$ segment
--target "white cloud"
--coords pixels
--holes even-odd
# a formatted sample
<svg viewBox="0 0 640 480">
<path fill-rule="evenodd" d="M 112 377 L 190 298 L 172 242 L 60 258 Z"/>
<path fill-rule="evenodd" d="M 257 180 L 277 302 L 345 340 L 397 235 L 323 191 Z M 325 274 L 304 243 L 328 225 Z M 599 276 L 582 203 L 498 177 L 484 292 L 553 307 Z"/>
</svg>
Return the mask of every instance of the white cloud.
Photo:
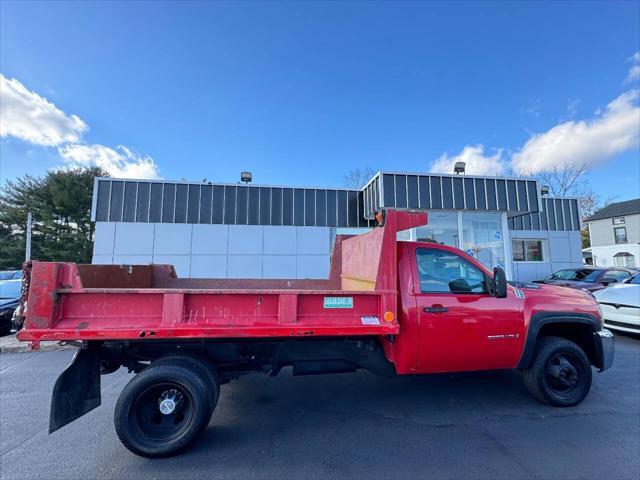
<svg viewBox="0 0 640 480">
<path fill-rule="evenodd" d="M 571 166 L 579 166 L 591 167 L 615 155 L 638 146 L 640 138 L 640 109 L 638 102 L 640 90 L 634 89 L 622 94 L 610 103 L 602 114 L 589 121 L 571 121 L 562 123 L 543 133 L 535 135 L 512 157 L 511 166 L 516 174 L 533 174 Z"/>
<path fill-rule="evenodd" d="M 457 156 L 449 157 L 446 152 L 432 164 L 430 170 L 431 173 L 444 173 L 449 174 L 453 173 L 453 169 L 455 162 L 462 161 L 466 163 L 466 168 L 465 173 L 472 175 L 478 175 L 497 176 L 503 174 L 505 170 L 505 163 L 502 157 L 502 150 L 498 150 L 494 155 L 484 156 L 484 146 L 480 144 L 477 145 L 467 145 Z"/>
<path fill-rule="evenodd" d="M 125 178 L 148 179 L 160 178 L 158 168 L 151 156 L 142 156 L 123 146 L 118 146 L 114 149 L 98 144 L 89 145 L 81 144 L 68 144 L 58 148 L 59 153 L 68 165 L 72 167 L 85 167 L 96 166 L 102 168 L 114 177 Z"/>
<path fill-rule="evenodd" d="M 577 98 L 573 98 L 575 99 L 569 99 L 567 107 L 567 112 L 570 117 L 571 117 L 575 116 L 578 110 L 578 108 L 581 102 L 581 99 Z"/>
<path fill-rule="evenodd" d="M 640 79 L 640 50 L 628 59 L 632 64 L 632 65 L 625 80 L 625 83 L 633 82 Z"/>
<path fill-rule="evenodd" d="M 48 146 L 54 146 L 70 142 L 78 142 L 88 127 L 78 116 L 66 114 L 49 101 L 36 93 L 27 89 L 22 83 L 15 79 L 8 79 L 0 73 L 0 136 L 5 137 L 11 136 L 33 144 Z"/>
<path fill-rule="evenodd" d="M 82 167 L 99 166 L 114 177 L 148 179 L 159 178 L 158 167 L 150 156 L 138 154 L 125 146 L 119 145 L 115 149 L 99 144 L 83 144 L 83 134 L 88 130 L 88 126 L 78 116 L 66 114 L 45 98 L 27 89 L 22 83 L 15 79 L 8 79 L 0 73 L 0 136 L 17 138 L 32 144 L 48 147 L 56 147 L 66 166 L 73 167 Z"/>
<path fill-rule="evenodd" d="M 640 79 L 640 65 L 633 65 L 630 69 L 627 77 L 626 82 L 632 82 L 636 80 Z"/>
<path fill-rule="evenodd" d="M 522 112 L 527 115 L 529 115 L 535 118 L 540 118 L 541 112 L 543 107 L 541 98 L 537 98 L 531 101 L 530 101 L 528 106 L 522 109 Z"/>
</svg>

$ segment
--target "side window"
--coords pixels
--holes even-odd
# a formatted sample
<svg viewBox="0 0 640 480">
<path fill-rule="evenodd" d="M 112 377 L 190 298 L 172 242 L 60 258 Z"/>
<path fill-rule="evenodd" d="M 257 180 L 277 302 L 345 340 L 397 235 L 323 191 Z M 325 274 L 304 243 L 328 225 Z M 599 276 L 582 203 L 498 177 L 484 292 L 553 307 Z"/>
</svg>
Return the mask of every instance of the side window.
<svg viewBox="0 0 640 480">
<path fill-rule="evenodd" d="M 605 278 L 609 277 L 614 278 L 619 282 L 621 282 L 625 280 L 631 276 L 628 272 L 619 270 L 610 270 L 604 275 L 604 279 Z"/>
<path fill-rule="evenodd" d="M 421 293 L 486 293 L 483 272 L 461 257 L 453 253 L 436 249 L 418 248 L 416 254 Z"/>
</svg>

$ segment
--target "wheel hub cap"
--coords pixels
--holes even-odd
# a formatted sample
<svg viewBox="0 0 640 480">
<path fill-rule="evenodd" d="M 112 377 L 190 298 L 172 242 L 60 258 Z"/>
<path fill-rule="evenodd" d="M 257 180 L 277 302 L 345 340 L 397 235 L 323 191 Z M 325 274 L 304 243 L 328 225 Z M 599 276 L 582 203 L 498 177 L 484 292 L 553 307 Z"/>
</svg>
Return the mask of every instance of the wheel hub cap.
<svg viewBox="0 0 640 480">
<path fill-rule="evenodd" d="M 160 411 L 163 415 L 169 415 L 173 414 L 178 406 L 182 399 L 182 394 L 175 389 L 171 389 L 162 393 L 159 399 L 158 407 Z"/>
<path fill-rule="evenodd" d="M 172 414 L 175 410 L 175 402 L 171 399 L 168 399 L 164 400 L 160 403 L 159 408 L 162 414 L 167 415 Z"/>
<path fill-rule="evenodd" d="M 552 378 L 555 385 L 561 389 L 572 389 L 578 383 L 578 372 L 574 365 L 563 355 L 557 355 L 552 358 L 547 367 L 547 374 Z"/>
</svg>

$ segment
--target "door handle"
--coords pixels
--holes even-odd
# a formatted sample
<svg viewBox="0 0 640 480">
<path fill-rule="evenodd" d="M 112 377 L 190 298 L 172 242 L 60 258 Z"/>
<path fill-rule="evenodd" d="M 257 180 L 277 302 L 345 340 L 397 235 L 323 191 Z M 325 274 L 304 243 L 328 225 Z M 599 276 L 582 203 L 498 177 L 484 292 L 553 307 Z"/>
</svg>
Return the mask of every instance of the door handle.
<svg viewBox="0 0 640 480">
<path fill-rule="evenodd" d="M 449 309 L 446 307 L 441 306 L 443 305 L 435 305 L 430 307 L 426 307 L 422 310 L 426 313 L 443 313 L 448 312 Z"/>
</svg>

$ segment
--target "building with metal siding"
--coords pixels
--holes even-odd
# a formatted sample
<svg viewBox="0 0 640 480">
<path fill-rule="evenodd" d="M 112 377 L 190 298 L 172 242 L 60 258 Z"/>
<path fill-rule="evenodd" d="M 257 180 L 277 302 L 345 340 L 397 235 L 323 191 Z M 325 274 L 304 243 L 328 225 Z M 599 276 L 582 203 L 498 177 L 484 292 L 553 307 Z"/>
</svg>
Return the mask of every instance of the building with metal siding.
<svg viewBox="0 0 640 480">
<path fill-rule="evenodd" d="M 373 223 L 364 215 L 363 191 L 344 189 L 299 188 L 291 187 L 158 181 L 97 178 L 96 182 L 92 220 L 98 222 L 131 222 L 248 225 L 343 227 L 349 228 L 370 227 Z"/>
<path fill-rule="evenodd" d="M 259 185 L 207 183 L 99 178 L 95 181 L 92 216 L 97 225 L 93 263 L 173 263 L 180 276 L 202 277 L 273 278 L 322 278 L 328 274 L 330 253 L 335 233 L 362 233 L 373 226 L 374 212 L 386 208 L 426 209 L 430 214 L 430 225 L 402 233 L 405 239 L 442 242 L 461 248 L 490 267 L 498 265 L 504 267 L 510 279 L 529 280 L 542 277 L 560 268 L 579 265 L 581 261 L 579 230 L 581 226 L 577 198 L 541 198 L 537 181 L 520 179 L 390 172 L 378 172 L 362 190 Z"/>
<path fill-rule="evenodd" d="M 392 172 L 378 172 L 364 188 L 364 206 L 366 218 L 372 218 L 377 209 L 390 207 L 435 210 L 501 211 L 513 213 L 539 212 L 539 189 L 536 181 L 527 180 L 450 175 L 413 174 Z"/>
</svg>

